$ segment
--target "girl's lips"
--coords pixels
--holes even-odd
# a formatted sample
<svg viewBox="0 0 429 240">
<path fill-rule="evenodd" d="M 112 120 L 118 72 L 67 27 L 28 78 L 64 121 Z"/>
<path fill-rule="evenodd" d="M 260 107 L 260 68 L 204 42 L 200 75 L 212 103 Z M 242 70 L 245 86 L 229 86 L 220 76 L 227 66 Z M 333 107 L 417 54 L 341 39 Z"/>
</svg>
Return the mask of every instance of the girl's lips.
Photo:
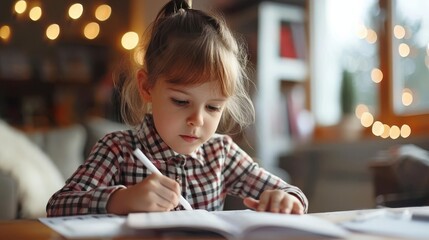
<svg viewBox="0 0 429 240">
<path fill-rule="evenodd" d="M 198 138 L 194 136 L 185 135 L 181 135 L 179 136 L 187 142 L 191 143 L 197 140 Z"/>
</svg>

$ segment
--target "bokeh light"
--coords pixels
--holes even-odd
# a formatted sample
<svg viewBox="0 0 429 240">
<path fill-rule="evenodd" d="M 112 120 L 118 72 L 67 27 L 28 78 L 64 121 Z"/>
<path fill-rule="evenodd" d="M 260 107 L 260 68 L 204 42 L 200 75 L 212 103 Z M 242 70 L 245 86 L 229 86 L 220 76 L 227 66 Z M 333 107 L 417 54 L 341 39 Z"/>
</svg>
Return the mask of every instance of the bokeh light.
<svg viewBox="0 0 429 240">
<path fill-rule="evenodd" d="M 370 127 L 373 123 L 374 122 L 374 118 L 372 114 L 368 112 L 364 112 L 361 116 L 361 125 L 365 127 Z"/>
<path fill-rule="evenodd" d="M 372 133 L 376 136 L 381 136 L 383 134 L 384 130 L 384 125 L 379 121 L 375 121 L 373 125 L 372 126 Z"/>
<path fill-rule="evenodd" d="M 386 139 L 387 138 L 390 136 L 390 126 L 386 124 L 383 124 L 383 131 L 381 135 L 380 135 L 381 137 Z"/>
<path fill-rule="evenodd" d="M 57 24 L 53 24 L 49 25 L 46 31 L 46 35 L 48 39 L 53 40 L 57 39 L 60 33 L 60 26 Z"/>
<path fill-rule="evenodd" d="M 369 111 L 368 107 L 364 104 L 358 104 L 355 109 L 355 114 L 358 119 L 361 119 L 361 117 L 364 112 L 368 112 Z"/>
<path fill-rule="evenodd" d="M 37 6 L 36 6 L 32 8 L 29 13 L 29 16 L 32 21 L 37 21 L 41 18 L 42 14 L 42 10 L 41 7 Z"/>
<path fill-rule="evenodd" d="M 399 39 L 403 39 L 405 36 L 406 32 L 404 27 L 400 25 L 395 25 L 394 28 L 394 34 L 395 38 Z"/>
<path fill-rule="evenodd" d="M 8 41 L 10 39 L 11 35 L 11 28 L 7 25 L 2 25 L 4 26 L 0 27 L 0 38 L 5 41 Z"/>
<path fill-rule="evenodd" d="M 124 49 L 130 50 L 134 49 L 137 45 L 139 41 L 139 37 L 137 33 L 131 31 L 124 34 L 121 40 L 121 43 Z"/>
<path fill-rule="evenodd" d="M 410 53 L 410 48 L 407 44 L 403 43 L 401 43 L 398 48 L 399 55 L 402 57 L 407 57 Z"/>
<path fill-rule="evenodd" d="M 377 68 L 374 68 L 371 72 L 371 77 L 372 81 L 376 83 L 380 83 L 381 82 L 383 78 L 383 74 L 381 70 Z"/>
<path fill-rule="evenodd" d="M 16 13 L 21 14 L 25 12 L 27 8 L 27 2 L 23 0 L 20 0 L 16 2 L 14 6 L 14 9 Z"/>
<path fill-rule="evenodd" d="M 405 124 L 404 123 L 401 127 L 401 137 L 406 138 L 410 136 L 411 134 L 411 127 L 409 125 Z"/>
<path fill-rule="evenodd" d="M 411 89 L 405 88 L 404 90 L 403 88 L 402 95 L 402 103 L 404 106 L 408 106 L 412 104 L 413 100 L 413 91 L 412 93 Z"/>
<path fill-rule="evenodd" d="M 95 17 L 100 21 L 106 21 L 111 15 L 111 13 L 112 11 L 110 6 L 106 4 L 103 4 L 99 6 L 96 8 L 95 14 Z"/>
<path fill-rule="evenodd" d="M 399 127 L 395 125 L 394 125 L 390 127 L 389 135 L 391 139 L 397 139 L 400 135 L 401 132 Z"/>
<path fill-rule="evenodd" d="M 81 17 L 83 13 L 83 8 L 82 4 L 78 3 L 74 3 L 76 4 L 71 5 L 69 9 L 68 13 L 70 17 L 70 18 L 75 19 L 77 19 Z"/>
<path fill-rule="evenodd" d="M 92 23 L 88 23 L 84 28 L 84 35 L 86 38 L 91 40 L 96 38 L 99 34 L 100 30 L 99 24 L 95 22 L 90 22 Z"/>
</svg>

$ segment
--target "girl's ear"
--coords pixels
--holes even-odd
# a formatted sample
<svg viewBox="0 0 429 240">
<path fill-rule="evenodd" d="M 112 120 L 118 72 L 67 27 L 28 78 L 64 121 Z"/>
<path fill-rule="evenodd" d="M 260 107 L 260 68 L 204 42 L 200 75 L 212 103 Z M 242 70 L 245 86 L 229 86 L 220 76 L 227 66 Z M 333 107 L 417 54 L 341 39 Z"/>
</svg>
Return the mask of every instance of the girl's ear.
<svg viewBox="0 0 429 240">
<path fill-rule="evenodd" d="M 151 102 L 151 97 L 148 80 L 147 72 L 144 70 L 140 70 L 137 72 L 137 76 L 138 88 L 141 98 L 146 102 Z"/>
</svg>

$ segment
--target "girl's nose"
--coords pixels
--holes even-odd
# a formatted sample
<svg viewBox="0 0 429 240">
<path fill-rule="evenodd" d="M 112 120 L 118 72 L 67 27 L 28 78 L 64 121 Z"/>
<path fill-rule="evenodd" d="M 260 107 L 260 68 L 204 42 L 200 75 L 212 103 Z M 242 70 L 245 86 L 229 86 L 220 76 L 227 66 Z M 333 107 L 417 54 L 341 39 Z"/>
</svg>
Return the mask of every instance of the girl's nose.
<svg viewBox="0 0 429 240">
<path fill-rule="evenodd" d="M 192 112 L 190 116 L 188 117 L 187 122 L 188 125 L 198 127 L 203 125 L 204 124 L 203 115 L 203 111 L 199 110 L 194 110 L 196 111 Z"/>
</svg>

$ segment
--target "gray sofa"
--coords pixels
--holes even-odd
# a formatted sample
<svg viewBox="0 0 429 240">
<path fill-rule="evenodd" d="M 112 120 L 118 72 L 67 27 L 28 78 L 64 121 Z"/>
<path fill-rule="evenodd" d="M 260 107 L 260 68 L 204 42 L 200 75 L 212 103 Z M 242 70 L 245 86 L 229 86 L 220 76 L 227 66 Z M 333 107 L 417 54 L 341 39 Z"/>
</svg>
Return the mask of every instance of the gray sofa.
<svg viewBox="0 0 429 240">
<path fill-rule="evenodd" d="M 0 147 L 0 220 L 12 219 L 44 217 L 46 202 L 50 195 L 61 187 L 66 179 L 71 175 L 84 160 L 97 140 L 109 132 L 126 129 L 126 125 L 99 118 L 94 118 L 83 124 L 78 124 L 62 128 L 51 129 L 47 131 L 41 131 L 29 133 L 24 133 L 17 130 L 0 121 L 0 140 L 2 143 Z"/>
</svg>

